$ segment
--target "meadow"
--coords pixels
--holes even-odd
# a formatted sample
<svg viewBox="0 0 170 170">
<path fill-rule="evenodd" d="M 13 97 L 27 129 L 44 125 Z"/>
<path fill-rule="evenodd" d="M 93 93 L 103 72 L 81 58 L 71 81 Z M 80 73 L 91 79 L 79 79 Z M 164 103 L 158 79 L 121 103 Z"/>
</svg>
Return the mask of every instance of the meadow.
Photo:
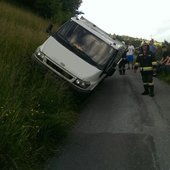
<svg viewBox="0 0 170 170">
<path fill-rule="evenodd" d="M 0 83 L 0 166 L 2 170 L 34 170 L 42 169 L 52 156 L 52 155 L 56 153 L 61 142 L 77 119 L 78 105 L 77 101 L 66 82 L 52 77 L 49 72 L 45 73 L 41 72 L 38 66 L 34 65 L 31 61 L 31 55 L 36 49 L 48 36 L 45 30 L 50 21 L 41 18 L 28 11 L 23 10 L 2 1 L 0 1 Z"/>
</svg>

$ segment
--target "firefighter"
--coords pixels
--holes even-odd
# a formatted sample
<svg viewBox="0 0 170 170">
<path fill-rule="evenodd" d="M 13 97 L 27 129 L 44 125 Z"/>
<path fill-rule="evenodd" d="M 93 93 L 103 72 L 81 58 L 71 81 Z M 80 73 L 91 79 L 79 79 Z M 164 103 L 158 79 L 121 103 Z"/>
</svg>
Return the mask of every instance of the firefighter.
<svg viewBox="0 0 170 170">
<path fill-rule="evenodd" d="M 155 62 L 155 58 L 152 53 L 149 49 L 149 44 L 148 44 L 145 42 L 143 42 L 141 46 L 141 52 L 138 54 L 135 65 L 134 72 L 135 74 L 139 66 L 141 74 L 143 83 L 144 85 L 144 93 L 143 91 L 142 95 L 150 95 L 152 97 L 154 96 L 154 92 L 153 75 L 153 69 L 155 69 L 157 64 L 156 60 Z"/>
</svg>

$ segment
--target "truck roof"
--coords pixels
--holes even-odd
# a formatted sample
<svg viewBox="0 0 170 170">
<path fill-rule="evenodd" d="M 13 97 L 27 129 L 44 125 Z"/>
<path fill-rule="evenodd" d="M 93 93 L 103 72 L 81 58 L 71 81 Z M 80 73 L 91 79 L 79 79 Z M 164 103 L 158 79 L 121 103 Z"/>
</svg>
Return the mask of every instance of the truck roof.
<svg viewBox="0 0 170 170">
<path fill-rule="evenodd" d="M 98 37 L 104 41 L 108 44 L 115 48 L 116 49 L 118 49 L 124 46 L 124 45 L 121 41 L 111 38 L 110 35 L 98 27 L 94 24 L 83 17 L 82 17 L 79 19 L 75 17 L 72 17 L 71 20 L 72 20 L 86 29 L 91 32 Z"/>
</svg>

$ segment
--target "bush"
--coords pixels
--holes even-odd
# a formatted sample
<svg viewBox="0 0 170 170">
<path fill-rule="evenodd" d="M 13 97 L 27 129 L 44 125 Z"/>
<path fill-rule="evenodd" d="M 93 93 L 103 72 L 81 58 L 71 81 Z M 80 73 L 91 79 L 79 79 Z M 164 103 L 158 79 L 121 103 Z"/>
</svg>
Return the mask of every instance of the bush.
<svg viewBox="0 0 170 170">
<path fill-rule="evenodd" d="M 30 9 L 36 13 L 37 13 L 41 16 L 45 18 L 50 18 L 54 20 L 59 24 L 63 23 L 71 17 L 74 16 L 76 11 L 79 7 L 82 1 L 80 0 L 33 0 L 3 0 L 14 4 L 25 6 L 23 7 L 25 7 Z"/>
</svg>

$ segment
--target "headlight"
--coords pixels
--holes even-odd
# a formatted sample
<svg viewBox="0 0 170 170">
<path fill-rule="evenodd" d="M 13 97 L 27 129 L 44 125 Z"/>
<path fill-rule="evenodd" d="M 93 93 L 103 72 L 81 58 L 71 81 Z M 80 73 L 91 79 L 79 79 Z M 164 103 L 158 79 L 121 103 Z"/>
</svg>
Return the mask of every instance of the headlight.
<svg viewBox="0 0 170 170">
<path fill-rule="evenodd" d="M 37 56 L 41 57 L 41 53 L 39 52 L 37 52 Z"/>
<path fill-rule="evenodd" d="M 44 55 L 40 50 L 39 48 L 35 53 L 38 58 L 39 58 L 42 62 L 45 57 L 45 53 Z"/>
<path fill-rule="evenodd" d="M 74 83 L 80 87 L 85 89 L 86 88 L 90 86 L 90 83 L 88 82 L 83 81 L 79 79 L 76 79 Z"/>
</svg>

